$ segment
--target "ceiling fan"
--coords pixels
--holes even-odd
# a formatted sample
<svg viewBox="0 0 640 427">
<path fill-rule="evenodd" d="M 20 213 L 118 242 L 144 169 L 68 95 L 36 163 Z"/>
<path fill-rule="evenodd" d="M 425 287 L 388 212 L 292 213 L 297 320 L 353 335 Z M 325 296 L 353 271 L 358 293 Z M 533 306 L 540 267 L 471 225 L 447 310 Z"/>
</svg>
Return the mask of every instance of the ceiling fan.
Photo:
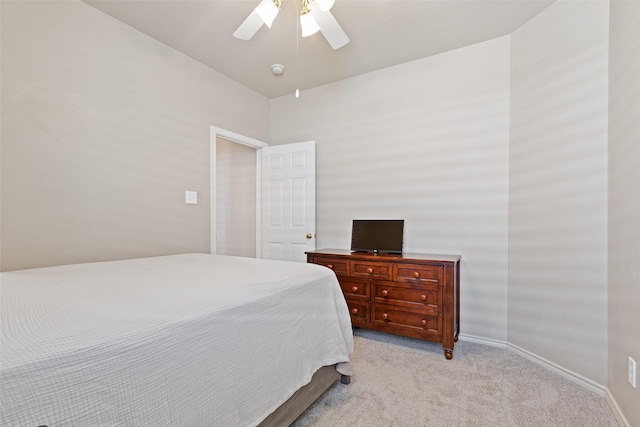
<svg viewBox="0 0 640 427">
<path fill-rule="evenodd" d="M 333 15 L 330 10 L 336 0 L 300 0 L 302 4 L 300 15 L 300 26 L 302 30 L 302 37 L 306 37 L 320 31 L 332 47 L 334 49 L 339 49 L 348 43 L 349 39 Z M 233 34 L 234 37 L 244 40 L 250 40 L 265 23 L 270 28 L 273 21 L 277 15 L 284 0 L 262 0 L 259 4 L 249 15 Z"/>
</svg>

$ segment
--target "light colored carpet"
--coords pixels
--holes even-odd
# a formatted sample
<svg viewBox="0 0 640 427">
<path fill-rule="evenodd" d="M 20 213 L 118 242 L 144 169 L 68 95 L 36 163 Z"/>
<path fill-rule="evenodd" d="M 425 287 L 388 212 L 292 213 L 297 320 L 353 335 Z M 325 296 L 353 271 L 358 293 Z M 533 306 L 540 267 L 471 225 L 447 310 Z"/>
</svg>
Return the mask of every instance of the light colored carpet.
<svg viewBox="0 0 640 427">
<path fill-rule="evenodd" d="M 543 426 L 620 427 L 603 397 L 505 349 L 462 341 L 456 342 L 453 360 L 445 360 L 441 345 L 407 338 L 358 329 L 354 332 L 355 342 L 352 384 L 335 384 L 294 423 L 294 427 L 315 426 L 439 426 L 463 427 L 506 426 L 539 427 Z"/>
</svg>

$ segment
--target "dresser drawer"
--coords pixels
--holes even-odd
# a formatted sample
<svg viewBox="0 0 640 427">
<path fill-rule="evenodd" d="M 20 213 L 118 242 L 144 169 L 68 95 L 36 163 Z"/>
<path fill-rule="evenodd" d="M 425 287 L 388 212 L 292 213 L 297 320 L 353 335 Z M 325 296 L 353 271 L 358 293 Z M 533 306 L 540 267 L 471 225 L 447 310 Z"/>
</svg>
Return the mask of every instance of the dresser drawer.
<svg viewBox="0 0 640 427">
<path fill-rule="evenodd" d="M 414 264 L 398 264 L 396 272 L 396 280 L 401 282 L 414 283 L 437 284 L 442 284 L 443 267 L 437 266 Z"/>
<path fill-rule="evenodd" d="M 381 279 L 391 279 L 391 272 L 392 268 L 390 263 L 382 262 L 369 262 L 353 260 L 351 264 L 351 277 L 365 277 Z"/>
<path fill-rule="evenodd" d="M 317 264 L 322 265 L 334 271 L 338 275 L 348 275 L 349 271 L 349 260 L 339 258 L 319 257 L 314 257 L 314 263 Z"/>
<path fill-rule="evenodd" d="M 418 335 L 441 336 L 442 330 L 442 315 L 437 313 L 429 312 L 425 312 L 422 310 L 375 303 L 372 311 L 372 323 L 377 327 L 397 332 L 405 331 L 404 333 L 408 332 L 412 335 L 420 334 Z"/>
<path fill-rule="evenodd" d="M 396 283 L 375 282 L 373 288 L 373 295 L 376 303 L 386 304 L 386 303 L 420 307 L 430 311 L 437 311 L 442 305 L 442 287 L 434 285 L 415 285 Z"/>
<path fill-rule="evenodd" d="M 339 280 L 340 286 L 345 297 L 349 297 L 364 298 L 369 299 L 370 295 L 370 283 L 369 279 L 347 278 L 341 277 Z"/>
<path fill-rule="evenodd" d="M 346 300 L 349 311 L 351 315 L 352 323 L 355 326 L 365 326 L 369 324 L 369 303 L 364 300 L 359 300 L 348 298 Z"/>
</svg>

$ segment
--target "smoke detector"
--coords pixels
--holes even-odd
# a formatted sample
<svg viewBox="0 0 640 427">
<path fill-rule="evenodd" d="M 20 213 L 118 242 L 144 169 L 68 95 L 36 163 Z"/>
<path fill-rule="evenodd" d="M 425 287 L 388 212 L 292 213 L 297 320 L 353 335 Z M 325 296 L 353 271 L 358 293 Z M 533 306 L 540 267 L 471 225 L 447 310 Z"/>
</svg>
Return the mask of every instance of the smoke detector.
<svg viewBox="0 0 640 427">
<path fill-rule="evenodd" d="M 284 66 L 280 64 L 273 64 L 271 67 L 272 73 L 275 75 L 279 75 L 283 74 L 284 70 Z"/>
</svg>

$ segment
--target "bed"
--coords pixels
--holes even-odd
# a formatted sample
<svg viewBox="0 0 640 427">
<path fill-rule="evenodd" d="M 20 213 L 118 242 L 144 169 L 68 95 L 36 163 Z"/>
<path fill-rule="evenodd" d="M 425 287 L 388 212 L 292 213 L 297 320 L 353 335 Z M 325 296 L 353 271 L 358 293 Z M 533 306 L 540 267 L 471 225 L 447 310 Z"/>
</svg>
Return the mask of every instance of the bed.
<svg viewBox="0 0 640 427">
<path fill-rule="evenodd" d="M 202 254 L 186 254 L 139 259 L 70 265 L 0 273 L 0 314 L 2 326 L 0 349 L 0 426 L 225 426 L 288 425 L 308 404 L 301 395 L 317 396 L 342 375 L 351 375 L 349 359 L 354 347 L 349 312 L 334 274 L 327 268 L 310 264 Z"/>
</svg>

